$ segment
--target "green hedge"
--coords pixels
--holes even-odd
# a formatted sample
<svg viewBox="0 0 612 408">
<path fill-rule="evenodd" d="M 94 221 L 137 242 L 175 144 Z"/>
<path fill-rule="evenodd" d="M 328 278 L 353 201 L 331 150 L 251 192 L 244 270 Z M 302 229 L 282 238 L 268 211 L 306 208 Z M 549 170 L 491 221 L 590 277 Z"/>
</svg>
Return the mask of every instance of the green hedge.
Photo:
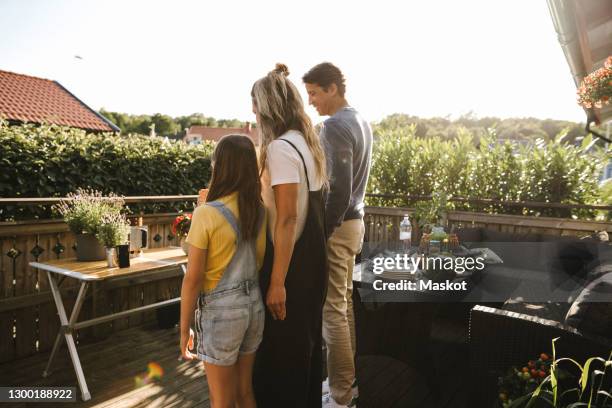
<svg viewBox="0 0 612 408">
<path fill-rule="evenodd" d="M 0 197 L 62 197 L 80 187 L 97 189 L 106 194 L 111 192 L 125 196 L 134 196 L 194 194 L 208 183 L 210 172 L 210 156 L 213 148 L 209 145 L 189 146 L 183 143 L 144 136 L 118 136 L 111 134 L 92 134 L 78 129 L 46 125 L 40 126 L 29 125 L 11 126 L 0 120 Z M 52 213 L 48 207 L 6 207 L 0 207 L 0 220 L 49 217 Z M 192 208 L 188 203 L 176 203 L 139 206 L 133 206 L 130 210 L 165 211 Z"/>
<path fill-rule="evenodd" d="M 581 147 L 561 143 L 562 135 L 549 142 L 539 140 L 534 144 L 519 145 L 511 142 L 498 142 L 494 135 L 487 135 L 479 140 L 479 146 L 475 144 L 469 131 L 463 129 L 455 139 L 448 141 L 437 138 L 419 138 L 415 136 L 415 126 L 409 126 L 404 128 L 378 132 L 373 149 L 373 163 L 368 191 L 372 193 L 403 195 L 428 195 L 435 192 L 454 196 L 495 199 L 511 201 L 531 201 L 561 203 L 586 204 L 599 202 L 598 177 L 603 166 L 604 154 L 600 151 L 589 147 L 591 140 L 586 137 Z M 582 210 L 528 209 L 506 206 L 480 206 L 456 203 L 455 209 L 468 209 L 495 213 L 526 214 L 568 217 L 593 217 L 595 212 Z M 402 199 L 368 198 L 368 205 L 411 206 L 416 204 Z"/>
<path fill-rule="evenodd" d="M 509 142 L 498 143 L 492 134 L 481 139 L 479 146 L 475 146 L 472 135 L 466 130 L 461 130 L 458 137 L 449 141 L 433 138 L 415 138 L 415 127 L 378 131 L 373 150 L 373 163 L 368 192 L 401 195 L 424 195 L 436 193 L 475 198 L 490 198 L 514 201 L 535 201 L 584 204 L 602 202 L 597 184 L 604 158 L 601 152 L 586 151 L 590 141 L 588 137 L 579 148 L 561 143 L 561 136 L 550 142 L 539 141 L 536 145 L 518 146 Z M 42 125 L 9 126 L 0 119 L 0 197 L 62 197 L 79 187 L 96 189 L 106 193 L 114 192 L 122 196 L 195 194 L 209 181 L 211 145 L 189 146 L 182 143 L 144 136 L 117 136 L 110 134 L 90 134 L 78 129 Z M 594 212 L 544 209 L 528 209 L 498 206 L 477 206 L 457 203 L 455 208 L 502 213 L 518 213 L 557 216 L 593 217 Z M 52 216 L 49 206 L 20 207 L 0 206 L 0 220 L 46 217 Z M 193 208 L 191 203 L 131 206 L 132 211 L 162 212 Z M 368 198 L 368 205 L 412 206 L 416 203 L 400 199 Z"/>
</svg>

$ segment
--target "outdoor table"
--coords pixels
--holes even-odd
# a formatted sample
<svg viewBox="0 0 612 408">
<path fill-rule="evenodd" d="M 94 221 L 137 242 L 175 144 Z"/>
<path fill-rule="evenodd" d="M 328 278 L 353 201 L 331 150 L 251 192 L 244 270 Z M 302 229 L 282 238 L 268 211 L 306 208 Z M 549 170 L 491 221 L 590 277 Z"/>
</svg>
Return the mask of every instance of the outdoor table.
<svg viewBox="0 0 612 408">
<path fill-rule="evenodd" d="M 133 277 L 145 275 L 157 270 L 172 267 L 180 267 L 185 274 L 187 257 L 181 248 L 171 247 L 146 250 L 142 255 L 130 259 L 130 267 L 124 268 L 108 268 L 107 261 L 80 262 L 75 259 L 64 259 L 45 262 L 30 262 L 30 266 L 46 271 L 49 279 L 51 290 L 60 320 L 61 325 L 46 367 L 43 373 L 43 378 L 51 374 L 50 367 L 62 343 L 62 338 L 66 341 L 84 402 L 92 398 L 88 389 L 72 333 L 76 329 L 80 329 L 117 319 L 132 314 L 162 307 L 180 302 L 180 297 L 175 298 L 83 321 L 77 322 L 78 315 L 85 299 L 85 295 L 90 283 L 111 280 L 117 278 Z M 64 308 L 59 286 L 65 277 L 75 278 L 81 282 L 77 297 L 69 319 Z"/>
</svg>

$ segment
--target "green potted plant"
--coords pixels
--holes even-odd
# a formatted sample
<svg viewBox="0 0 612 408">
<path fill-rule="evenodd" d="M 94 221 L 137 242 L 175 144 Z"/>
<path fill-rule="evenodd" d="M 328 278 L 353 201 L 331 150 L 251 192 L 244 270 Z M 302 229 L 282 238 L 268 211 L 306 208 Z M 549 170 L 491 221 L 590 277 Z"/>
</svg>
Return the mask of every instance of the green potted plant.
<svg viewBox="0 0 612 408">
<path fill-rule="evenodd" d="M 111 212 L 103 215 L 101 219 L 101 223 L 96 234 L 96 238 L 105 246 L 106 252 L 106 258 L 108 267 L 117 267 L 117 254 L 116 247 L 123 244 L 127 243 L 130 225 L 125 215 L 119 213 Z"/>
<path fill-rule="evenodd" d="M 105 198 L 100 191 L 92 190 L 88 190 L 79 188 L 73 193 L 68 194 L 66 198 L 60 201 L 60 203 L 54 206 L 54 210 L 63 216 L 71 231 L 75 234 L 77 247 L 76 252 L 77 261 L 89 261 L 104 260 L 106 256 L 104 246 L 97 240 L 96 235 L 102 222 L 102 217 L 106 214 L 119 214 L 124 203 L 123 199 L 113 194 Z"/>
<path fill-rule="evenodd" d="M 454 209 L 454 205 L 448 200 L 449 196 L 445 193 L 441 192 L 434 192 L 432 196 L 431 200 L 418 202 L 415 206 L 415 209 L 412 217 L 413 225 L 413 242 L 419 243 L 420 241 L 422 232 L 428 233 L 432 232 L 434 226 L 440 226 L 444 227 L 447 222 L 447 212 Z"/>
</svg>

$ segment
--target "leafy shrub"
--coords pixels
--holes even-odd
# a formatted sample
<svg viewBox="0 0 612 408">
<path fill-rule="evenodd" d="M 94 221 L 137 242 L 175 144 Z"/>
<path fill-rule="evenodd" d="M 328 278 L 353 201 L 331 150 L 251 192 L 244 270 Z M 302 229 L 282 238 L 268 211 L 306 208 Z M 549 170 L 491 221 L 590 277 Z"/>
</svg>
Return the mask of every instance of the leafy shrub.
<svg viewBox="0 0 612 408">
<path fill-rule="evenodd" d="M 612 179 L 609 179 L 603 183 L 600 188 L 600 203 L 606 205 L 610 205 L 612 202 Z M 606 217 L 607 221 L 612 221 L 612 211 L 608 211 Z"/>
<path fill-rule="evenodd" d="M 563 134 L 548 142 L 540 139 L 534 144 L 519 144 L 508 141 L 498 141 L 494 133 L 481 136 L 477 145 L 472 136 L 466 129 L 460 129 L 457 137 L 451 140 L 436 138 L 417 138 L 415 125 L 379 131 L 373 147 L 373 161 L 368 191 L 375 194 L 406 195 L 430 195 L 440 193 L 452 196 L 509 201 L 531 201 L 579 204 L 595 203 L 598 197 L 598 177 L 603 165 L 604 153 L 595 149 L 594 153 L 587 153 L 593 143 L 590 137 L 585 138 L 580 147 L 562 143 Z M 475 210 L 495 213 L 526 214 L 568 217 L 593 217 L 594 211 L 536 208 L 524 208 L 499 205 L 480 205 L 465 203 L 454 203 L 457 210 Z M 403 206 L 415 206 L 415 200 L 376 198 L 368 198 L 368 205 Z"/>
<path fill-rule="evenodd" d="M 106 194 L 113 192 L 121 196 L 194 195 L 207 184 L 210 176 L 210 165 L 211 145 L 191 146 L 181 143 L 143 136 L 119 136 L 111 134 L 93 134 L 74 128 L 44 125 L 40 126 L 31 125 L 11 126 L 0 120 L 0 197 L 63 197 L 80 187 L 98 190 Z M 0 220 L 20 218 L 47 218 L 52 215 L 49 206 L 15 207 L 0 207 Z M 192 204 L 182 203 L 130 205 L 132 211 L 146 210 L 150 212 L 169 211 L 191 208 Z"/>
</svg>

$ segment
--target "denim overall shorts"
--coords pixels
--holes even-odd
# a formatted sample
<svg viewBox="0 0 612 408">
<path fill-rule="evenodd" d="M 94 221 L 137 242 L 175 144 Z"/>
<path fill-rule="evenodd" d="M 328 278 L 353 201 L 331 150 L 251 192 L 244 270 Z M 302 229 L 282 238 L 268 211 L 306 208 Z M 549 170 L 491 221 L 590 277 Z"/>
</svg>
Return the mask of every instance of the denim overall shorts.
<svg viewBox="0 0 612 408">
<path fill-rule="evenodd" d="M 233 365 L 237 361 L 239 354 L 248 354 L 256 351 L 262 340 L 265 316 L 264 306 L 258 282 L 258 274 L 256 260 L 256 238 L 249 241 L 242 240 L 238 223 L 232 212 L 222 202 L 214 201 L 205 204 L 218 209 L 236 233 L 236 251 L 217 285 L 214 289 L 200 294 L 195 315 L 195 321 L 197 337 L 197 358 L 208 363 L 223 366 Z M 263 222 L 263 208 L 261 208 L 258 226 L 258 232 Z"/>
</svg>

